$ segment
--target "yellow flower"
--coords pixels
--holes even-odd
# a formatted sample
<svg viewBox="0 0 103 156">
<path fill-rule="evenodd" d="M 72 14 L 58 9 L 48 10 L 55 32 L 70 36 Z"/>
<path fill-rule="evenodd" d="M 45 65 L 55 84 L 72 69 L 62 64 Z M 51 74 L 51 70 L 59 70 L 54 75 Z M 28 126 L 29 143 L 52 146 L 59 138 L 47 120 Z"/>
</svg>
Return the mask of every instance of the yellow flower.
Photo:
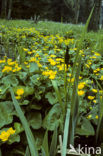
<svg viewBox="0 0 103 156">
<path fill-rule="evenodd" d="M 29 62 L 25 62 L 23 63 L 27 65 L 28 63 Z"/>
<path fill-rule="evenodd" d="M 13 69 L 12 72 L 16 72 L 16 69 Z"/>
<path fill-rule="evenodd" d="M 32 54 L 32 52 L 30 51 L 27 52 L 28 54 Z"/>
<path fill-rule="evenodd" d="M 96 103 L 96 100 L 93 100 L 94 103 Z"/>
<path fill-rule="evenodd" d="M 0 63 L 5 63 L 7 61 L 4 60 L 0 60 Z"/>
<path fill-rule="evenodd" d="M 19 95 L 14 97 L 18 100 L 21 99 L 21 96 Z"/>
<path fill-rule="evenodd" d="M 28 49 L 24 48 L 23 49 L 24 51 L 28 51 Z"/>
<path fill-rule="evenodd" d="M 56 62 L 54 60 L 51 62 L 49 63 L 54 66 L 55 64 L 56 66 Z"/>
<path fill-rule="evenodd" d="M 75 78 L 70 79 L 69 77 L 68 82 L 69 82 L 73 83 L 75 79 Z"/>
<path fill-rule="evenodd" d="M 100 80 L 103 80 L 103 74 L 100 78 Z"/>
<path fill-rule="evenodd" d="M 84 95 L 85 92 L 83 90 L 79 90 L 81 91 L 78 91 L 78 95 L 80 96 Z"/>
<path fill-rule="evenodd" d="M 95 53 L 96 56 L 101 56 L 101 54 L 96 52 Z"/>
<path fill-rule="evenodd" d="M 7 132 L 11 134 L 10 135 L 15 133 L 15 129 L 14 131 L 12 127 L 10 128 L 9 128 Z"/>
<path fill-rule="evenodd" d="M 99 93 L 102 94 L 103 94 L 103 90 L 99 90 Z"/>
<path fill-rule="evenodd" d="M 82 79 L 82 76 L 79 76 L 79 79 Z"/>
<path fill-rule="evenodd" d="M 51 63 L 50 64 L 54 66 L 55 64 L 56 66 L 56 62 L 52 59 L 50 58 L 47 60 Z"/>
<path fill-rule="evenodd" d="M 92 116 L 93 115 L 88 115 L 87 117 L 89 120 Z"/>
<path fill-rule="evenodd" d="M 35 57 L 31 57 L 29 61 L 30 62 L 35 62 L 36 60 L 36 58 Z"/>
<path fill-rule="evenodd" d="M 15 132 L 16 131 L 12 129 L 14 128 L 10 127 L 7 131 L 2 131 L 0 135 L 0 139 L 4 142 L 8 140 L 10 136 L 11 134 L 12 136 Z"/>
<path fill-rule="evenodd" d="M 55 75 L 51 75 L 50 74 L 49 79 L 54 79 L 55 77 Z"/>
<path fill-rule="evenodd" d="M 95 73 L 96 73 L 100 71 L 100 68 L 98 68 L 93 71 Z"/>
<path fill-rule="evenodd" d="M 0 138 L 3 142 L 7 141 L 10 135 L 11 134 L 4 131 L 2 131 L 0 135 Z"/>
<path fill-rule="evenodd" d="M 28 68 L 30 68 L 30 65 L 25 66 Z"/>
<path fill-rule="evenodd" d="M 49 79 L 54 79 L 56 75 L 57 72 L 55 71 L 50 70 L 49 73 Z"/>
<path fill-rule="evenodd" d="M 78 84 L 78 89 L 83 89 L 85 85 L 85 82 L 82 82 Z"/>
<path fill-rule="evenodd" d="M 86 66 L 87 68 L 91 68 L 90 67 L 87 63 Z"/>
<path fill-rule="evenodd" d="M 60 71 L 64 69 L 65 68 L 61 65 L 57 65 L 57 67 L 59 70 Z"/>
<path fill-rule="evenodd" d="M 95 93 L 97 93 L 97 89 L 93 89 L 91 90 Z"/>
<path fill-rule="evenodd" d="M 95 118 L 98 119 L 98 115 L 96 115 Z"/>
<path fill-rule="evenodd" d="M 2 71 L 3 72 L 8 72 L 12 71 L 12 67 L 6 66 L 5 65 Z"/>
<path fill-rule="evenodd" d="M 90 100 L 92 100 L 96 97 L 94 96 L 88 96 L 89 101 Z"/>
<path fill-rule="evenodd" d="M 20 71 L 22 68 L 21 67 L 17 67 L 16 71 Z"/>
<path fill-rule="evenodd" d="M 21 89 L 17 89 L 16 94 L 19 96 L 24 94 L 24 89 L 22 87 Z"/>
<path fill-rule="evenodd" d="M 83 50 L 80 50 L 79 53 L 82 54 L 84 53 Z"/>
<path fill-rule="evenodd" d="M 56 57 L 56 55 L 52 55 L 54 54 L 50 55 L 50 57 Z"/>
</svg>

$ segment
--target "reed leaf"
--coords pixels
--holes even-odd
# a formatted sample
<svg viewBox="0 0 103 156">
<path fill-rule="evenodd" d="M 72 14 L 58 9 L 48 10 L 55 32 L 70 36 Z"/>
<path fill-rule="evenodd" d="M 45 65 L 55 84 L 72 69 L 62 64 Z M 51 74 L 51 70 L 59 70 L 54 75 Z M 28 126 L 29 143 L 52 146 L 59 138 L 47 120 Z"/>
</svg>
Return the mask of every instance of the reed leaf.
<svg viewBox="0 0 103 156">
<path fill-rule="evenodd" d="M 63 105 L 62 98 L 61 100 L 61 95 L 59 89 L 55 80 L 51 80 L 53 86 L 55 91 L 60 105 L 63 112 L 63 116 L 65 112 L 65 109 Z"/>
<path fill-rule="evenodd" d="M 49 151 L 48 138 L 48 130 L 46 130 L 43 141 L 42 148 L 43 155 L 48 156 L 49 156 Z"/>
<path fill-rule="evenodd" d="M 68 137 L 69 129 L 70 115 L 70 110 L 68 107 L 67 110 L 65 122 L 64 129 L 63 142 L 62 150 L 61 153 L 62 151 L 61 155 L 63 156 L 66 156 L 67 147 Z"/>
<path fill-rule="evenodd" d="M 38 156 L 38 152 L 36 148 L 36 144 L 34 138 L 34 137 L 31 131 L 28 123 L 21 108 L 20 107 L 18 101 L 16 99 L 12 88 L 10 86 L 10 91 L 14 106 L 17 112 L 18 116 L 20 119 L 25 131 L 28 142 L 31 155 L 32 156 Z"/>
<path fill-rule="evenodd" d="M 26 146 L 25 156 L 31 156 L 30 153 L 28 145 L 27 148 Z"/>
<path fill-rule="evenodd" d="M 100 100 L 100 96 L 98 92 L 97 96 L 98 94 L 98 99 L 99 103 L 98 108 L 99 112 L 98 116 L 99 116 L 97 127 L 96 132 L 96 144 L 98 140 L 98 137 L 102 142 L 103 140 L 103 123 L 102 125 L 103 121 L 103 94 L 102 92 L 102 97 Z"/>
<path fill-rule="evenodd" d="M 50 147 L 50 156 L 55 156 L 57 151 L 57 127 L 56 127 L 53 133 L 52 139 Z"/>
<path fill-rule="evenodd" d="M 46 155 L 45 151 L 43 147 L 41 147 L 41 156 L 46 156 Z"/>
<path fill-rule="evenodd" d="M 78 62 L 79 64 L 76 72 L 74 84 L 72 94 L 71 104 L 71 108 L 70 123 L 70 136 L 69 134 L 70 140 L 70 144 L 74 145 L 74 139 L 76 124 L 78 115 L 79 103 L 79 99 L 77 91 L 78 84 L 80 72 L 81 70 L 81 57 L 80 55 Z"/>
</svg>

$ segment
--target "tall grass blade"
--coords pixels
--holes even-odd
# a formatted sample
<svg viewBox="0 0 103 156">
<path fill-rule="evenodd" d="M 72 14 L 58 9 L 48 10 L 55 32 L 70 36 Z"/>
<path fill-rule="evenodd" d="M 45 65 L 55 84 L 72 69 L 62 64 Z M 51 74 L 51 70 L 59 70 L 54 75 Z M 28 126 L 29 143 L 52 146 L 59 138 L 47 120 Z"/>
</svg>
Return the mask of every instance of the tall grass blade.
<svg viewBox="0 0 103 156">
<path fill-rule="evenodd" d="M 55 156 L 57 152 L 57 127 L 56 127 L 53 133 L 52 139 L 50 147 L 50 156 Z"/>
<path fill-rule="evenodd" d="M 63 112 L 63 115 L 65 113 L 65 109 L 63 105 L 61 97 L 60 92 L 58 88 L 57 84 L 55 80 L 51 80 L 52 82 L 52 84 L 56 93 L 59 103 Z"/>
<path fill-rule="evenodd" d="M 41 147 L 41 156 L 46 156 L 46 155 L 45 151 L 43 147 Z"/>
<path fill-rule="evenodd" d="M 16 99 L 12 88 L 10 86 L 10 91 L 14 106 L 18 114 L 18 116 L 20 119 L 25 131 L 29 146 L 30 152 L 31 152 L 31 156 L 38 156 L 38 152 L 36 148 L 36 144 L 34 138 L 34 137 L 31 131 L 27 121 L 25 117 L 23 112 L 22 111 L 22 110 L 19 105 L 18 101 Z"/>
<path fill-rule="evenodd" d="M 31 156 L 30 153 L 28 145 L 27 148 L 26 146 L 25 156 Z"/>
<path fill-rule="evenodd" d="M 88 28 L 88 26 L 90 22 L 94 9 L 95 5 L 94 5 L 91 11 L 86 23 L 84 33 L 86 33 Z"/>
<path fill-rule="evenodd" d="M 49 156 L 49 152 L 48 139 L 48 130 L 46 130 L 43 141 L 42 147 L 42 151 L 45 151 L 43 153 L 47 154 L 44 156 Z"/>
<path fill-rule="evenodd" d="M 67 108 L 66 119 L 65 119 L 64 132 L 63 141 L 62 152 L 62 156 L 66 156 L 67 145 L 68 139 L 69 126 L 70 116 L 70 110 L 71 109 Z"/>
<path fill-rule="evenodd" d="M 98 140 L 98 138 L 101 139 L 102 142 L 103 136 L 103 123 L 102 125 L 103 121 L 103 94 L 102 92 L 102 96 L 100 100 L 100 96 L 98 92 L 98 98 L 99 104 L 98 108 L 99 112 L 99 117 L 97 126 L 96 135 L 96 144 Z"/>
<path fill-rule="evenodd" d="M 70 139 L 70 144 L 74 145 L 74 139 L 76 124 L 78 115 L 79 103 L 79 99 L 77 91 L 78 84 L 80 72 L 81 70 L 81 57 L 80 55 L 78 62 L 79 64 L 76 72 L 74 84 L 72 93 L 71 108 L 70 123 L 70 137 L 69 135 Z"/>
</svg>

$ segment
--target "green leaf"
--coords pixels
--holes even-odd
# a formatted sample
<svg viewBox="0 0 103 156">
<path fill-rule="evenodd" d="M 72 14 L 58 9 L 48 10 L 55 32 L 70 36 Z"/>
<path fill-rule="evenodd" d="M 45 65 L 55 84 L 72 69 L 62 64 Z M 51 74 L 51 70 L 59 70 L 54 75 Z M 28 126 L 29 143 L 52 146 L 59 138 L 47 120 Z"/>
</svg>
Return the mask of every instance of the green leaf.
<svg viewBox="0 0 103 156">
<path fill-rule="evenodd" d="M 32 63 L 31 62 L 30 67 L 29 69 L 30 73 L 37 72 L 39 71 L 39 68 L 37 64 L 36 63 Z"/>
<path fill-rule="evenodd" d="M 8 86 L 8 85 L 17 86 L 19 82 L 18 81 L 14 75 L 9 75 L 3 78 L 2 79 L 2 83 L 3 83 Z"/>
<path fill-rule="evenodd" d="M 0 128 L 11 123 L 12 123 L 13 119 L 13 115 L 12 114 L 14 110 L 14 107 L 12 102 L 10 101 L 6 101 L 4 102 L 0 102 Z"/>
<path fill-rule="evenodd" d="M 32 104 L 28 106 L 32 109 L 39 110 L 41 110 L 42 106 L 42 104 L 38 103 L 40 104 L 34 103 L 32 103 Z"/>
<path fill-rule="evenodd" d="M 20 142 L 20 136 L 18 135 L 14 135 L 10 136 L 10 137 L 8 141 L 8 144 L 13 144 L 15 142 Z"/>
<path fill-rule="evenodd" d="M 25 80 L 27 77 L 27 72 L 19 72 L 19 75 L 18 75 L 21 80 Z"/>
<path fill-rule="evenodd" d="M 20 105 L 28 105 L 29 103 L 29 101 L 28 100 L 24 100 L 21 104 L 20 102 Z"/>
<path fill-rule="evenodd" d="M 22 110 L 19 105 L 18 101 L 16 99 L 12 88 L 10 88 L 10 91 L 11 95 L 14 105 L 15 108 L 22 123 L 25 130 L 26 135 L 28 142 L 30 150 L 32 156 L 38 156 L 38 152 L 36 148 L 36 145 L 34 137 L 31 130 L 30 129 L 29 125 L 26 119 Z"/>
<path fill-rule="evenodd" d="M 34 88 L 27 86 L 26 86 L 24 90 L 24 95 L 25 97 L 29 95 L 32 95 L 34 92 Z"/>
<path fill-rule="evenodd" d="M 6 92 L 9 87 L 4 85 L 3 85 L 1 86 L 0 87 L 0 94 L 6 94 Z"/>
<path fill-rule="evenodd" d="M 1 71 L 0 74 L 0 79 L 2 77 L 3 73 Z"/>
<path fill-rule="evenodd" d="M 59 104 L 55 104 L 57 105 L 54 105 L 45 117 L 43 121 L 43 127 L 48 129 L 49 130 L 54 130 L 56 125 L 57 127 L 60 123 L 60 122 L 61 108 Z"/>
<path fill-rule="evenodd" d="M 87 119 L 83 117 L 82 118 L 83 120 L 79 129 L 79 127 L 76 128 L 76 134 L 89 136 L 92 135 L 96 134 L 95 133 L 93 126 L 92 126 L 90 121 Z"/>
<path fill-rule="evenodd" d="M 33 84 L 37 85 L 39 82 L 37 78 L 39 78 L 39 76 L 40 75 L 36 74 L 32 76 L 31 75 L 30 79 Z"/>
<path fill-rule="evenodd" d="M 17 134 L 23 131 L 24 129 L 20 123 L 19 122 L 15 122 L 14 125 L 15 131 L 16 129 L 16 134 Z"/>
<path fill-rule="evenodd" d="M 38 112 L 32 112 L 27 115 L 27 119 L 29 124 L 33 129 L 37 129 L 41 128 L 42 122 L 42 118 L 40 113 Z"/>
<path fill-rule="evenodd" d="M 53 104 L 57 103 L 57 101 L 56 96 L 55 98 L 52 92 L 48 92 L 45 96 L 45 98 L 47 98 L 49 102 L 49 103 L 53 105 Z"/>
</svg>

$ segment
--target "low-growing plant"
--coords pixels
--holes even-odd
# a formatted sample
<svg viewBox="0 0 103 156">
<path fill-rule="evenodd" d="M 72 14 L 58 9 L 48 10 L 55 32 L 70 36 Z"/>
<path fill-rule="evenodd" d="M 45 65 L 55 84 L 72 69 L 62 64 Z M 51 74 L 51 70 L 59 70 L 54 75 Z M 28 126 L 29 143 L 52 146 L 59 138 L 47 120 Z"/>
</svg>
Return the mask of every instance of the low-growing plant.
<svg viewBox="0 0 103 156">
<path fill-rule="evenodd" d="M 102 115 L 102 102 L 100 101 L 102 94 L 102 85 L 103 76 L 102 78 L 103 70 L 102 55 L 96 51 L 92 50 L 92 47 L 95 43 L 95 39 L 92 41 L 93 36 L 86 33 L 88 21 L 84 29 L 84 34 L 79 34 L 79 30 L 78 27 L 64 24 L 55 23 L 48 33 L 48 23 L 51 27 L 51 22 L 42 22 L 38 22 L 38 28 L 27 21 L 11 21 L 11 23 L 4 20 L 0 26 L 0 35 L 2 39 L 2 46 L 4 47 L 6 55 L 0 59 L 0 64 L 1 68 L 0 73 L 0 111 L 1 115 L 0 120 L 0 141 L 2 155 L 7 155 L 12 156 L 16 154 L 23 155 L 56 155 L 57 151 L 58 137 L 59 134 L 64 134 L 63 141 L 62 156 L 66 155 L 66 149 L 69 143 L 74 144 L 75 146 L 76 137 L 87 137 L 96 135 L 97 139 L 100 138 L 101 130 L 101 119 L 98 113 L 101 111 L 101 117 Z M 85 46 L 84 39 L 88 36 L 86 43 L 91 41 L 91 45 Z M 61 24 L 60 31 L 62 32 L 56 31 Z M 7 152 L 3 149 L 7 146 Z M 97 128 L 97 132 L 95 134 L 95 127 Z M 15 57 L 11 58 L 13 54 Z M 9 50 L 10 56 L 8 53 Z"/>
</svg>

